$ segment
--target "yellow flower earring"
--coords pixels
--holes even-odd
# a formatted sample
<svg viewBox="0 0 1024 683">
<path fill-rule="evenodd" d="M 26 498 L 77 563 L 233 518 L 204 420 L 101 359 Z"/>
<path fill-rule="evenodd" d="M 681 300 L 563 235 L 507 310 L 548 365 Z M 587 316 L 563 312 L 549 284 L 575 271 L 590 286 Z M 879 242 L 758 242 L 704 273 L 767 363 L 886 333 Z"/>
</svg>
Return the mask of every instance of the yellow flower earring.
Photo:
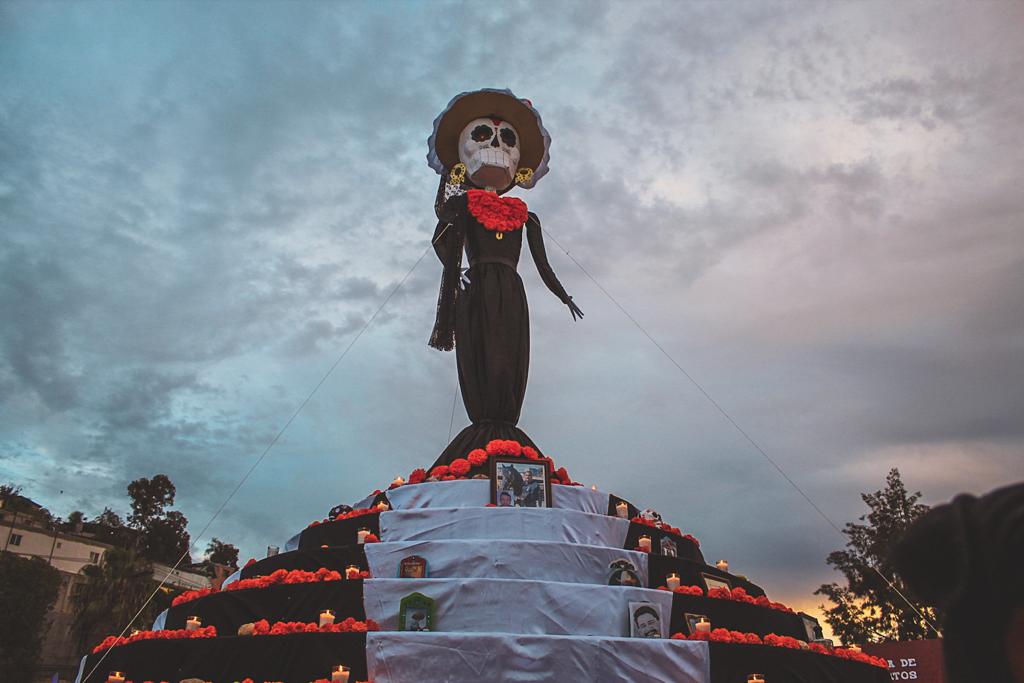
<svg viewBox="0 0 1024 683">
<path fill-rule="evenodd" d="M 534 169 L 524 167 L 518 170 L 515 176 L 515 184 L 524 185 L 530 182 L 534 174 Z"/>
<path fill-rule="evenodd" d="M 449 182 L 454 185 L 460 185 L 464 183 L 466 178 L 467 168 L 465 164 L 460 162 L 454 165 L 451 170 L 449 176 Z"/>
</svg>

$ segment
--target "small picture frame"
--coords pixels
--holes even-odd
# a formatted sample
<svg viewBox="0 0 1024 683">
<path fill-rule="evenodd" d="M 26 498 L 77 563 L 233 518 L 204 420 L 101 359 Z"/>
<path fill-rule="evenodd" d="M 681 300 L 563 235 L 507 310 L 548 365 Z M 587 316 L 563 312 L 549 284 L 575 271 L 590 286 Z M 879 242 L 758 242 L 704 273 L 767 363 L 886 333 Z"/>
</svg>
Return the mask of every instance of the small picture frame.
<svg viewBox="0 0 1024 683">
<path fill-rule="evenodd" d="M 684 613 L 684 616 L 687 627 L 687 632 L 691 635 L 696 632 L 696 624 L 703 619 L 703 620 L 710 621 L 707 616 L 702 614 Z"/>
<path fill-rule="evenodd" d="M 491 460 L 491 503 L 499 507 L 529 507 L 538 508 L 551 507 L 552 498 L 550 476 L 545 462 L 518 458 L 508 458 L 498 457 Z"/>
<path fill-rule="evenodd" d="M 634 587 L 643 588 L 643 583 L 633 563 L 626 559 L 623 559 L 612 562 L 609 566 L 610 573 L 608 581 L 608 585 Z"/>
<path fill-rule="evenodd" d="M 731 587 L 730 582 L 726 579 L 705 573 L 703 573 L 702 576 L 704 580 L 706 590 L 710 590 L 714 588 L 724 588 L 730 591 Z"/>
<path fill-rule="evenodd" d="M 407 578 L 420 579 L 428 577 L 428 564 L 426 559 L 420 556 L 413 555 L 402 559 L 399 564 L 399 578 Z"/>
<path fill-rule="evenodd" d="M 803 623 L 807 637 L 807 642 L 812 642 L 823 638 L 823 631 L 817 619 L 801 612 L 799 614 L 803 622 Z"/>
<path fill-rule="evenodd" d="M 649 602 L 629 602 L 630 637 L 637 638 L 659 639 L 664 637 L 660 604 Z"/>
<path fill-rule="evenodd" d="M 662 536 L 660 540 L 660 551 L 663 556 L 672 557 L 678 557 L 678 547 L 675 541 L 667 536 Z"/>
<path fill-rule="evenodd" d="M 434 621 L 435 601 L 431 598 L 415 591 L 401 599 L 398 626 L 398 631 L 434 631 Z"/>
</svg>

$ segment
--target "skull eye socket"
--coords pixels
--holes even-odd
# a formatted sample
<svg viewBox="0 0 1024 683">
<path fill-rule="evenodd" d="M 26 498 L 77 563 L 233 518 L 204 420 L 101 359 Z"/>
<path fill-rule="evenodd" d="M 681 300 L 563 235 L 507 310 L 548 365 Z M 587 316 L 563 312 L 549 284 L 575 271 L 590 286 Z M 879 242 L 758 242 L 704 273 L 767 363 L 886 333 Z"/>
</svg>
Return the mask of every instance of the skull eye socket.
<svg viewBox="0 0 1024 683">
<path fill-rule="evenodd" d="M 471 140 L 478 142 L 484 142 L 490 139 L 493 134 L 492 127 L 482 124 L 474 128 L 471 134 Z"/>
<path fill-rule="evenodd" d="M 507 128 L 502 128 L 500 131 L 500 136 L 503 143 L 510 147 L 516 147 L 517 139 L 515 133 L 511 129 Z"/>
</svg>

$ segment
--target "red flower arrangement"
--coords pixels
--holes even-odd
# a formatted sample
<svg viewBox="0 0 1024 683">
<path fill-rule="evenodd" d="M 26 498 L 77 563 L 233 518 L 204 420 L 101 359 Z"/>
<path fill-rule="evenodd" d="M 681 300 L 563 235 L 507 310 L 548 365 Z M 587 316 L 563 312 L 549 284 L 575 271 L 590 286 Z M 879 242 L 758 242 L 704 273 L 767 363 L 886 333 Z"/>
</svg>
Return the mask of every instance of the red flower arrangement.
<svg viewBox="0 0 1024 683">
<path fill-rule="evenodd" d="M 452 476 L 459 477 L 463 477 L 467 475 L 471 469 L 471 465 L 467 458 L 456 458 L 449 466 L 449 471 Z"/>
<path fill-rule="evenodd" d="M 668 532 L 673 533 L 677 535 L 682 536 L 681 530 L 661 521 L 647 519 L 640 516 L 636 516 L 629 521 Z"/>
<path fill-rule="evenodd" d="M 349 632 L 362 633 L 381 630 L 379 626 L 372 618 L 362 621 L 349 617 L 342 621 L 331 624 L 320 625 L 314 622 L 275 622 L 272 626 L 266 618 L 253 623 L 253 636 L 278 635 L 285 635 L 299 633 L 345 633 Z"/>
<path fill-rule="evenodd" d="M 106 637 L 101 643 L 94 647 L 92 652 L 96 654 L 107 649 L 145 640 L 166 640 L 196 638 L 207 638 L 216 637 L 217 633 L 215 626 L 208 626 L 189 631 L 185 629 L 153 631 L 138 631 L 126 637 L 110 636 Z"/>
<path fill-rule="evenodd" d="M 762 596 L 754 597 L 750 595 L 741 587 L 731 588 L 717 587 L 709 590 L 706 597 L 747 603 L 761 607 L 789 613 L 793 613 L 792 609 L 782 603 L 770 601 L 766 596 Z"/>
<path fill-rule="evenodd" d="M 370 533 L 364 539 L 364 544 L 375 543 L 380 543 L 380 538 L 376 534 Z"/>
<path fill-rule="evenodd" d="M 467 193 L 467 205 L 470 212 L 476 220 L 489 230 L 501 232 L 510 231 L 522 228 L 528 218 L 528 212 L 527 205 L 522 200 L 511 197 L 500 197 L 495 193 L 484 190 L 470 189 Z"/>
<path fill-rule="evenodd" d="M 763 639 L 756 634 L 730 630 L 722 628 L 715 628 L 710 633 L 704 632 L 697 632 L 690 634 L 677 633 L 672 636 L 672 640 L 706 641 L 770 646 L 791 649 L 807 649 L 818 654 L 832 656 L 868 664 L 888 669 L 888 664 L 885 659 L 850 650 L 840 649 L 831 650 L 819 644 L 814 643 L 808 644 L 789 636 L 781 636 L 774 634 L 767 634 Z"/>
<path fill-rule="evenodd" d="M 310 523 L 307 528 L 332 521 L 339 521 L 364 516 L 366 515 L 379 513 L 382 511 L 376 507 L 371 507 L 367 508 L 354 509 L 346 513 L 342 513 L 331 519 L 326 518 L 322 520 L 316 520 Z"/>
<path fill-rule="evenodd" d="M 344 577 L 342 573 L 322 567 L 316 571 L 294 570 L 279 569 L 269 575 L 239 580 L 225 586 L 222 591 L 230 591 L 252 589 L 261 589 L 280 584 L 289 585 L 342 580 Z M 172 602 L 172 606 L 180 605 L 217 592 L 213 589 L 204 589 L 195 591 L 190 591 L 176 597 Z M 361 571 L 358 578 L 363 579 L 372 577 L 368 571 Z"/>
<path fill-rule="evenodd" d="M 483 449 L 473 449 L 466 458 L 472 467 L 478 467 L 482 466 L 488 462 L 488 453 Z"/>
</svg>

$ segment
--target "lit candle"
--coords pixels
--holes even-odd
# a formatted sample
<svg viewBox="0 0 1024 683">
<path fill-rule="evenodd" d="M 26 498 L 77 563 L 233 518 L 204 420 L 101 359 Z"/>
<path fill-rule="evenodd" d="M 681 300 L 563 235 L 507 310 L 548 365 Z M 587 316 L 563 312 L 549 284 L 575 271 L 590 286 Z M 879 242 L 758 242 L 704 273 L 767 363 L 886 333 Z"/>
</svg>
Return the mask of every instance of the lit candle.
<svg viewBox="0 0 1024 683">
<path fill-rule="evenodd" d="M 124 672 L 114 671 L 108 675 L 107 683 L 124 683 L 125 679 Z"/>
<path fill-rule="evenodd" d="M 381 512 L 386 511 L 390 509 L 388 504 L 386 502 L 382 501 L 381 502 L 377 504 L 376 509 Z"/>
<path fill-rule="evenodd" d="M 331 678 L 331 683 L 348 683 L 350 674 L 349 668 L 341 665 L 338 665 L 332 669 Z"/>
<path fill-rule="evenodd" d="M 854 652 L 862 652 L 861 648 L 858 645 L 854 644 L 850 644 L 847 649 Z"/>
<path fill-rule="evenodd" d="M 747 679 L 747 683 L 765 683 L 765 679 L 763 674 L 751 673 Z"/>
<path fill-rule="evenodd" d="M 358 579 L 360 574 L 360 570 L 358 566 L 354 565 L 349 565 L 345 571 L 346 579 Z"/>
<path fill-rule="evenodd" d="M 370 534 L 370 530 L 366 528 L 360 528 L 357 533 L 357 540 L 358 544 L 364 544 L 366 537 Z"/>
<path fill-rule="evenodd" d="M 335 621 L 335 615 L 333 611 L 328 609 L 322 610 L 319 615 L 319 626 L 322 627 L 326 625 L 332 625 Z"/>
<path fill-rule="evenodd" d="M 187 619 L 186 624 L 186 631 L 194 631 L 200 628 L 202 624 L 201 619 L 197 616 L 192 616 Z"/>
<path fill-rule="evenodd" d="M 670 591 L 674 591 L 679 587 L 681 582 L 680 578 L 677 574 L 673 573 L 668 576 L 666 580 L 666 584 Z"/>
<path fill-rule="evenodd" d="M 696 624 L 696 632 L 710 633 L 711 629 L 711 622 L 702 616 Z"/>
<path fill-rule="evenodd" d="M 619 502 L 616 506 L 616 513 L 619 518 L 628 518 L 628 505 L 624 502 Z"/>
<path fill-rule="evenodd" d="M 404 478 L 399 475 L 392 481 L 392 486 L 400 486 L 405 484 L 405 482 Z"/>
<path fill-rule="evenodd" d="M 725 560 L 717 560 L 715 567 L 722 571 L 728 572 L 729 568 L 729 563 Z"/>
<path fill-rule="evenodd" d="M 639 537 L 639 545 L 640 549 L 646 552 L 650 552 L 652 544 L 651 538 L 647 535 Z"/>
<path fill-rule="evenodd" d="M 596 485 L 592 485 L 592 487 L 591 487 L 593 491 L 597 491 L 597 489 Z"/>
</svg>

